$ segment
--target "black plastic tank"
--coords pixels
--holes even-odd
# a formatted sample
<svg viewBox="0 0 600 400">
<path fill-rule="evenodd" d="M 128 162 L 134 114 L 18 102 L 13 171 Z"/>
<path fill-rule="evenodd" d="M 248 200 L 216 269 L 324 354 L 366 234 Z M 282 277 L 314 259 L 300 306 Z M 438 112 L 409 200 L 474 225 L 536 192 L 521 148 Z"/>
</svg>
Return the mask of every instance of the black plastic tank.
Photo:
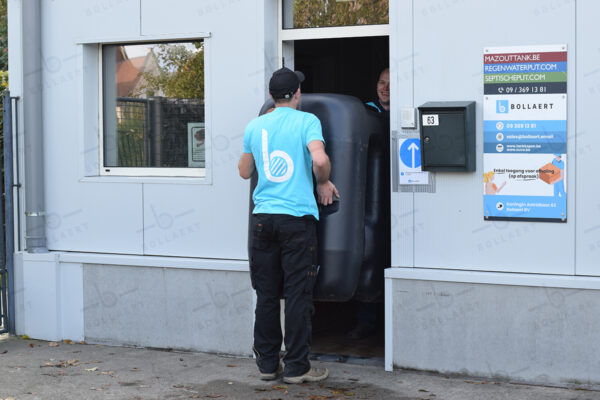
<svg viewBox="0 0 600 400">
<path fill-rule="evenodd" d="M 389 117 L 369 111 L 360 100 L 351 96 L 332 94 L 303 94 L 298 109 L 316 115 L 321 122 L 328 155 L 332 166 L 330 179 L 339 189 L 341 200 L 328 207 L 320 207 L 318 229 L 319 263 L 321 267 L 314 292 L 314 299 L 321 301 L 347 301 L 353 298 L 367 302 L 380 300 L 383 293 L 383 269 L 390 266 L 390 224 Z M 250 203 L 250 212 L 255 208 L 251 198 L 257 181 L 256 174 L 251 180 Z M 275 105 L 269 100 L 262 108 L 260 114 L 264 114 Z M 252 237 L 249 233 L 248 243 L 250 249 Z"/>
</svg>

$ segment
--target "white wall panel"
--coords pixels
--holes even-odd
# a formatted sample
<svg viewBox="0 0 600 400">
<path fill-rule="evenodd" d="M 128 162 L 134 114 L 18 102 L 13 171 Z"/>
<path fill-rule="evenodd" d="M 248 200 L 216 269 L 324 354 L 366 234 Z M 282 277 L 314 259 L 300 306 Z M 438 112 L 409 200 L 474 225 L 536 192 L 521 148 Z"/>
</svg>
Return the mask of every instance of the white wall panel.
<svg viewBox="0 0 600 400">
<path fill-rule="evenodd" d="M 406 1 L 391 1 L 390 6 L 390 79 L 391 99 L 390 126 L 392 132 L 401 132 L 405 134 L 417 134 L 417 130 L 409 130 L 401 131 L 399 121 L 399 115 L 401 107 L 414 107 L 413 81 L 414 75 L 414 65 L 415 55 L 413 45 L 413 33 L 412 2 Z M 414 266 L 414 217 L 413 213 L 414 197 L 413 193 L 391 191 L 391 266 Z M 392 147 L 391 156 L 396 158 L 396 150 Z M 392 160 L 391 166 L 395 165 Z"/>
<path fill-rule="evenodd" d="M 269 58 L 262 44 L 269 40 L 275 46 L 274 37 L 265 37 L 265 28 L 275 35 L 273 27 L 277 20 L 265 21 L 265 2 L 257 1 L 173 1 L 166 9 L 160 0 L 142 0 L 142 33 L 146 35 L 208 32 L 212 35 L 207 41 L 206 69 L 207 101 L 207 119 L 212 137 L 212 185 L 166 185 L 144 184 L 144 211 L 145 219 L 144 232 L 145 254 L 236 259 L 247 259 L 247 222 L 249 183 L 240 178 L 237 171 L 237 162 L 241 154 L 243 130 L 248 122 L 256 116 L 265 98 L 265 77 L 272 66 L 268 65 Z M 173 219 L 173 224 L 166 228 L 156 219 L 157 215 Z M 273 8 L 276 2 L 266 2 Z"/>
<path fill-rule="evenodd" d="M 473 173 L 436 173 L 436 193 L 415 193 L 415 225 L 423 228 L 415 230 L 415 267 L 425 267 L 574 274 L 575 179 L 568 179 L 568 223 L 488 222 L 483 220 L 482 203 L 482 152 L 483 48 L 487 46 L 505 46 L 567 43 L 568 47 L 568 83 L 569 87 L 568 134 L 568 155 L 572 155 L 575 149 L 574 133 L 575 129 L 575 2 L 561 2 L 560 7 L 548 8 L 548 1 L 525 2 L 514 0 L 499 2 L 484 2 L 473 0 L 448 2 L 432 1 L 418 1 L 414 9 L 414 33 L 415 65 L 414 84 L 415 102 L 417 106 L 428 101 L 471 100 L 477 101 L 477 171 Z M 569 177 L 576 176 L 573 162 L 567 172 Z"/>
<path fill-rule="evenodd" d="M 81 83 L 85 74 L 96 73 L 96 71 L 84 71 L 81 48 L 76 42 L 88 35 L 111 37 L 139 33 L 139 2 L 131 0 L 99 0 L 74 2 L 65 1 L 43 2 L 42 15 L 43 97 L 44 158 L 48 245 L 51 250 L 59 250 L 142 254 L 142 184 L 84 183 L 79 181 L 82 169 L 80 163 L 84 152 L 91 151 L 97 154 L 98 148 L 85 148 L 81 123 L 82 119 L 80 103 L 84 96 L 97 97 L 97 92 L 83 89 Z M 97 120 L 91 124 L 97 127 Z"/>
<path fill-rule="evenodd" d="M 46 194 L 48 248 L 52 250 L 137 254 L 142 254 L 143 225 L 142 218 L 142 184 L 94 183 L 79 183 L 75 181 L 57 179 L 52 181 L 52 185 L 47 187 Z"/>
<path fill-rule="evenodd" d="M 174 185 L 144 184 L 144 255 L 166 255 L 186 257 L 200 257 L 238 259 L 248 259 L 246 243 L 248 214 L 248 185 L 245 181 L 243 184 L 233 185 L 227 191 L 221 190 L 222 196 L 217 199 L 215 187 L 203 185 Z"/>
<path fill-rule="evenodd" d="M 576 149 L 576 159 L 578 175 L 576 179 L 576 192 L 577 222 L 576 241 L 577 261 L 576 270 L 577 274 L 590 275 L 600 275 L 600 191 L 598 187 L 598 156 L 600 149 L 600 137 L 598 133 L 598 111 L 600 107 L 600 47 L 596 38 L 600 32 L 597 17 L 600 12 L 600 4 L 593 0 L 579 0 L 577 4 L 577 105 L 576 113 L 577 117 L 576 133 L 575 140 L 577 144 Z"/>
<path fill-rule="evenodd" d="M 140 4 L 139 0 L 81 0 L 75 1 L 62 0 L 49 2 L 56 11 L 54 20 L 61 23 L 66 27 L 72 26 L 76 29 L 69 31 L 75 33 L 75 37 L 79 40 L 89 37 L 96 37 L 101 36 L 106 38 L 113 37 L 132 37 L 140 34 Z"/>
</svg>

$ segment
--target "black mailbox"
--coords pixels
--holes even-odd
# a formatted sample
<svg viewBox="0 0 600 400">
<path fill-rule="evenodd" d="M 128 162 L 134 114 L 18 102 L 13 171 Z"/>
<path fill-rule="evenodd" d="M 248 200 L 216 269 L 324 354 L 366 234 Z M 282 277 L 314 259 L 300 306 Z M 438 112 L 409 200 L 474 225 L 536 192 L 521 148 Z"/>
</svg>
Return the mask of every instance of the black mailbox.
<svg viewBox="0 0 600 400">
<path fill-rule="evenodd" d="M 421 151 L 422 171 L 461 171 L 466 172 L 475 171 L 475 101 L 449 101 L 447 102 L 428 102 L 418 107 L 420 124 Z"/>
</svg>

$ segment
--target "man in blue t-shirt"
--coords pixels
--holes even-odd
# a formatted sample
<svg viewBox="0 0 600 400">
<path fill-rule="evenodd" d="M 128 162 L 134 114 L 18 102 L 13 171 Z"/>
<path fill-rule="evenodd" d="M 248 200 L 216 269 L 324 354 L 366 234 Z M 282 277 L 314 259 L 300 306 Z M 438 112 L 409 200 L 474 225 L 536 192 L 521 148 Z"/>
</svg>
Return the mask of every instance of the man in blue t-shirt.
<svg viewBox="0 0 600 400">
<path fill-rule="evenodd" d="M 240 176 L 247 180 L 257 171 L 258 182 L 253 194 L 254 208 L 251 219 L 252 243 L 249 253 L 251 280 L 257 296 L 254 331 L 254 350 L 261 380 L 274 380 L 282 372 L 286 383 L 296 383 L 320 381 L 328 377 L 327 369 L 311 368 L 308 358 L 311 344 L 313 307 L 312 293 L 318 271 L 316 223 L 319 217 L 314 191 L 312 173 L 316 177 L 318 202 L 329 206 L 339 194 L 335 186 L 329 179 L 331 165 L 325 150 L 320 121 L 315 115 L 297 110 L 301 98 L 300 84 L 304 79 L 304 74 L 283 68 L 274 72 L 269 84 L 269 92 L 275 103 L 274 111 L 251 120 L 244 131 L 243 152 L 238 165 Z M 280 298 L 285 298 L 285 341 L 286 353 L 283 359 L 285 367 L 282 371 L 279 357 L 282 341 L 280 318 Z"/>
</svg>

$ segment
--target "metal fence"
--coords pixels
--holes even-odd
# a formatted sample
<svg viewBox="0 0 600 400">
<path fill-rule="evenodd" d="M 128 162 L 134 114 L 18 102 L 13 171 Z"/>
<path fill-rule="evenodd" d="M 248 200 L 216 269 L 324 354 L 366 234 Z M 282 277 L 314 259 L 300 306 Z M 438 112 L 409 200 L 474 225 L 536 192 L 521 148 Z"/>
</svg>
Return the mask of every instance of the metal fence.
<svg viewBox="0 0 600 400">
<path fill-rule="evenodd" d="M 128 98 L 117 98 L 117 156 L 118 166 L 123 167 L 141 167 L 148 166 L 150 159 L 150 152 L 149 145 L 152 137 L 151 124 L 149 120 L 150 116 L 150 101 L 146 99 Z"/>
<path fill-rule="evenodd" d="M 117 161 L 119 167 L 188 167 L 188 123 L 204 122 L 204 105 L 202 101 L 197 99 L 176 99 L 161 97 L 153 97 L 149 99 L 118 97 L 117 102 Z"/>
<path fill-rule="evenodd" d="M 0 333 L 10 332 L 14 334 L 14 246 L 14 229 L 13 196 L 14 187 L 13 180 L 13 108 L 16 112 L 18 98 L 10 96 L 9 92 L 5 91 L 2 96 L 2 139 L 0 143 L 1 149 L 0 153 L 3 157 L 2 170 L 2 196 L 0 196 L 0 318 Z"/>
</svg>

